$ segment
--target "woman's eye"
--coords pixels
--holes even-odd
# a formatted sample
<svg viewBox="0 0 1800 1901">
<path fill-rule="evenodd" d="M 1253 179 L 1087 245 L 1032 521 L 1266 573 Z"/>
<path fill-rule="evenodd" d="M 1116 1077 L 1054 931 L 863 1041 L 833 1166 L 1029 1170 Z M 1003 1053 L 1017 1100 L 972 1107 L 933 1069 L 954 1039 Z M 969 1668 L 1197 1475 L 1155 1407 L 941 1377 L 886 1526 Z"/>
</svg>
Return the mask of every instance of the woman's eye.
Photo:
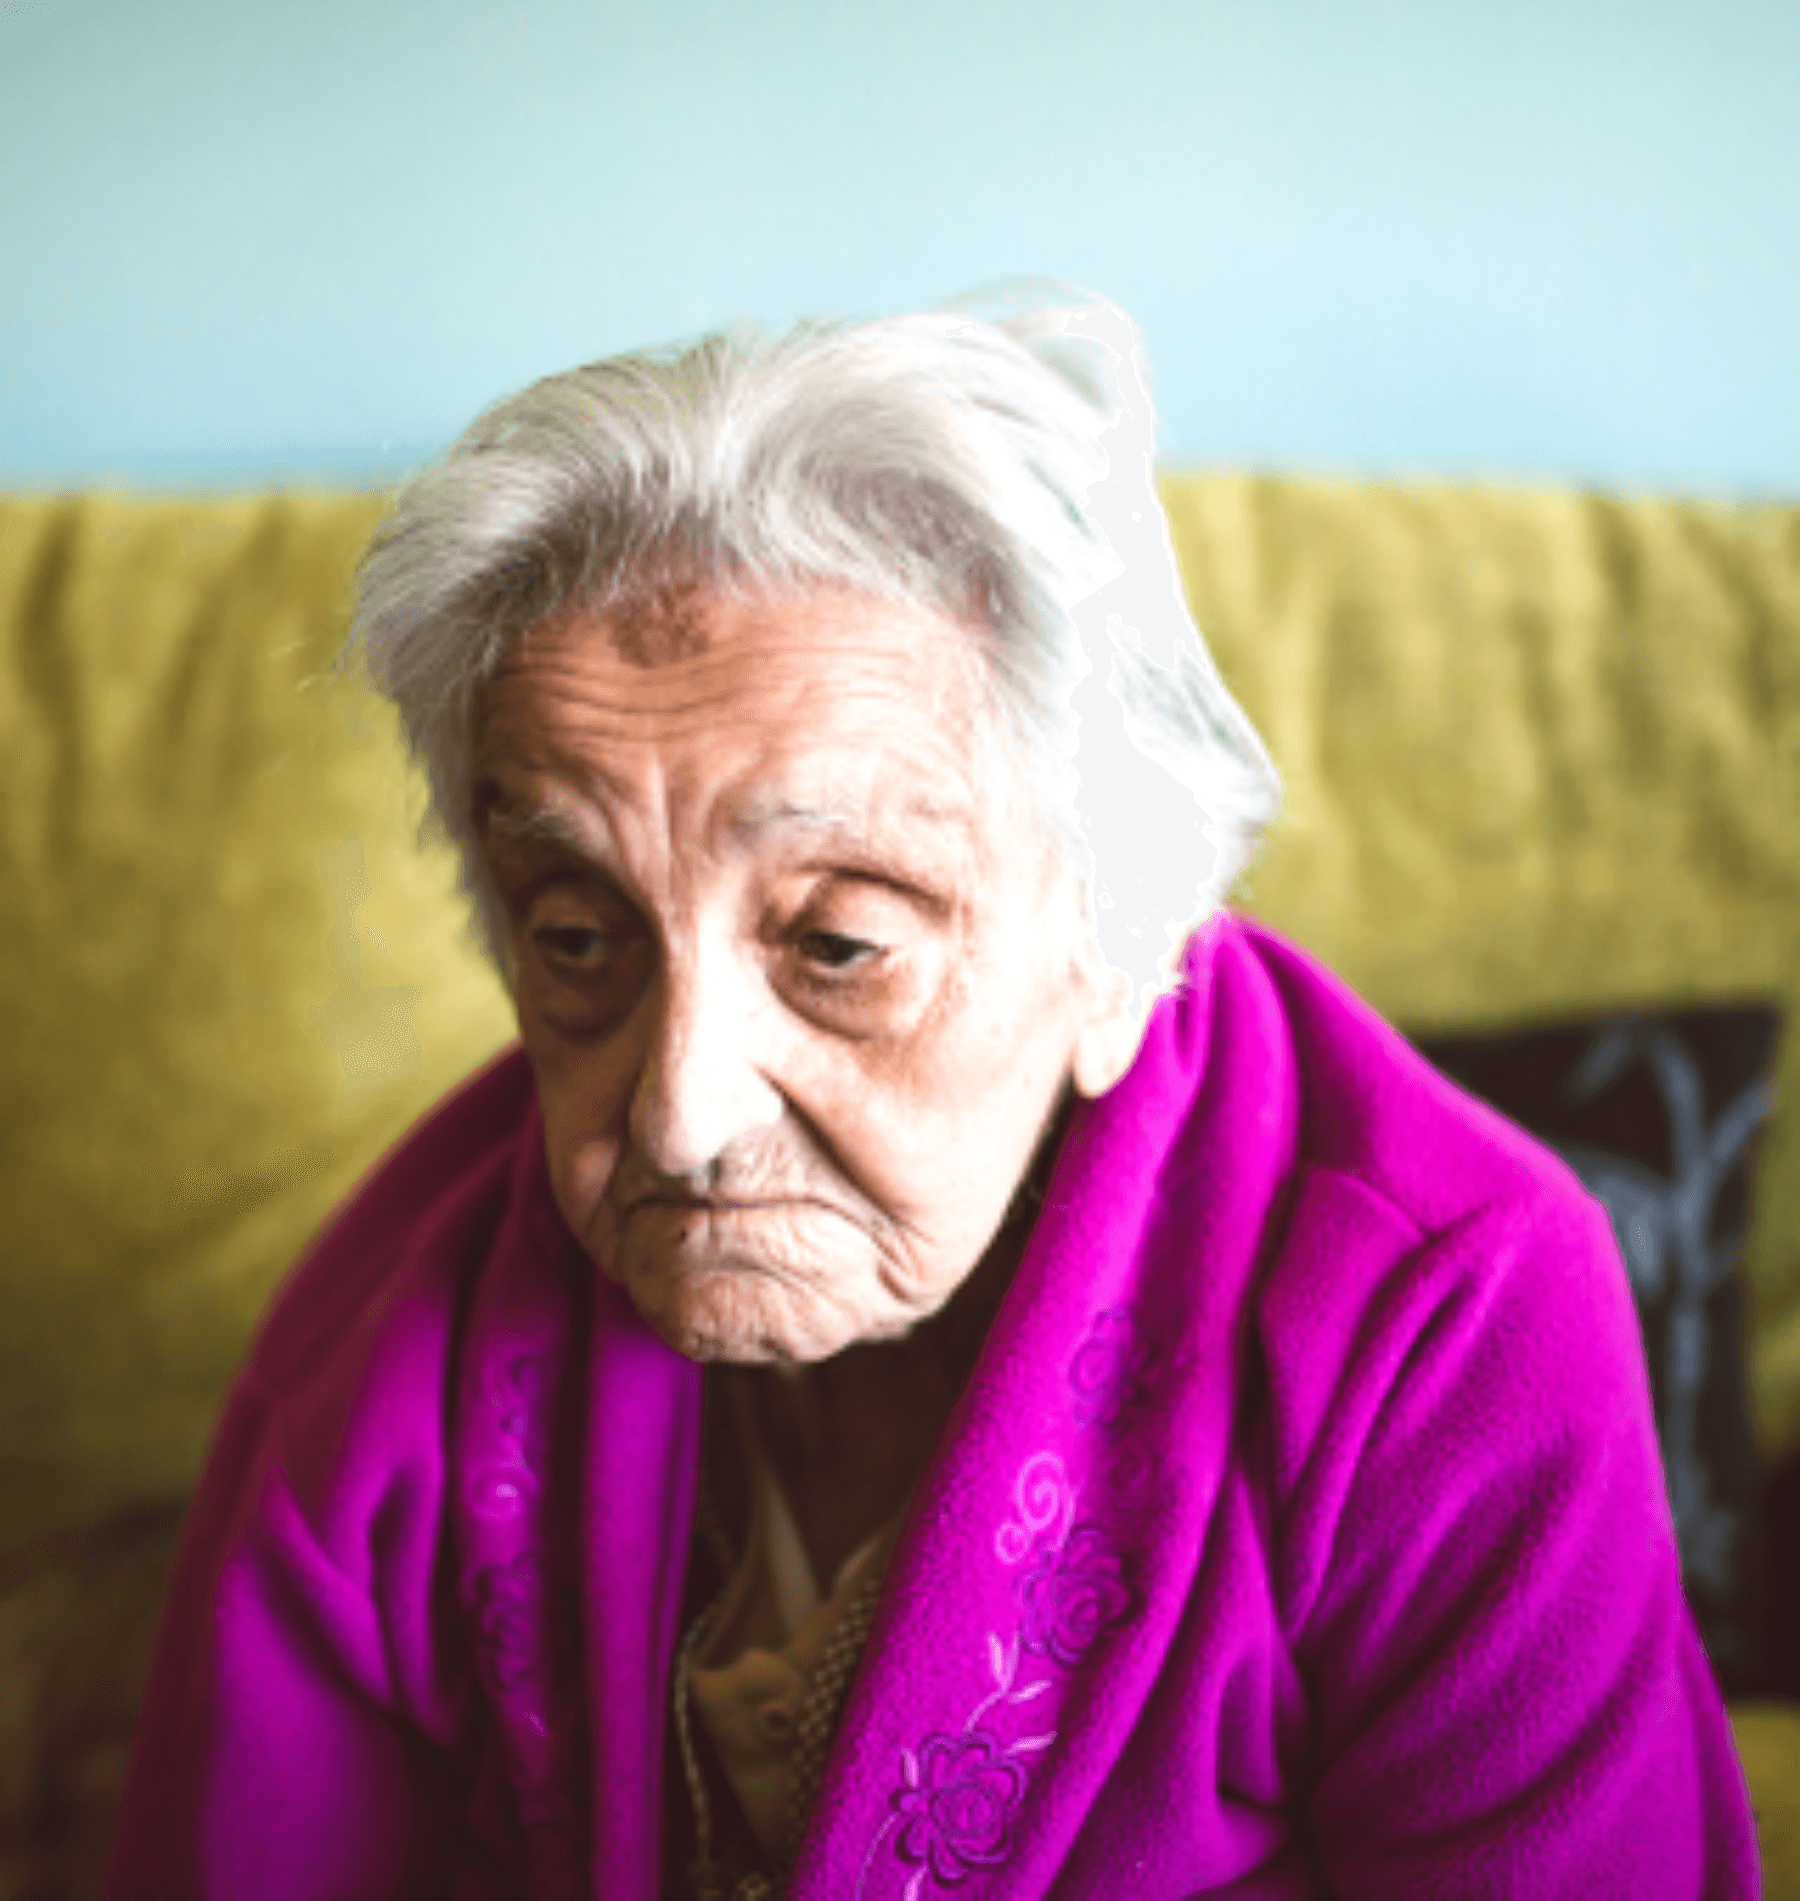
<svg viewBox="0 0 1800 1901">
<path fill-rule="evenodd" d="M 602 933 L 592 928 L 580 926 L 541 927 L 534 935 L 537 944 L 556 961 L 563 963 L 592 965 L 606 949 L 607 941 Z"/>
<path fill-rule="evenodd" d="M 809 961 L 835 971 L 849 970 L 880 955 L 881 947 L 863 940 L 832 932 L 813 931 L 801 936 L 798 948 Z"/>
</svg>

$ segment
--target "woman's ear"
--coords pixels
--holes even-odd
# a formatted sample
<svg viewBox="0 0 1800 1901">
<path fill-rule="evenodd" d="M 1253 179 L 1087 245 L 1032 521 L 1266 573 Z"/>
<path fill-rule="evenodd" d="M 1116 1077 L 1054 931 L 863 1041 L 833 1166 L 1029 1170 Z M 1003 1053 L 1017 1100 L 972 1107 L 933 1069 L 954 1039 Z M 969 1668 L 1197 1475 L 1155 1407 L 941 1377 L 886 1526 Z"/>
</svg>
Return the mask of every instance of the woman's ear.
<svg viewBox="0 0 1800 1901">
<path fill-rule="evenodd" d="M 1078 1094 L 1091 1099 L 1107 1093 L 1129 1070 L 1139 1049 L 1149 1013 L 1134 1006 L 1132 981 L 1123 972 L 1102 967 L 1094 981 L 1094 1008 L 1077 1034 L 1071 1061 L 1071 1080 Z"/>
</svg>

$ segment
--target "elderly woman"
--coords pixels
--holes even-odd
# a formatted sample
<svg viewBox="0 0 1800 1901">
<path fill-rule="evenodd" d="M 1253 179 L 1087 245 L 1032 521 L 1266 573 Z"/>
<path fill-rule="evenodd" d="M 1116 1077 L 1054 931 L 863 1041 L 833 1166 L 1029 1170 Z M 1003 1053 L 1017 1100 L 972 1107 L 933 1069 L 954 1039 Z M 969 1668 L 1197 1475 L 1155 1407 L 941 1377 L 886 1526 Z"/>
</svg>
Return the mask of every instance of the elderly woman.
<svg viewBox="0 0 1800 1901">
<path fill-rule="evenodd" d="M 713 338 L 683 353 L 598 362 L 504 402 L 404 493 L 365 563 L 356 638 L 405 722 L 518 1012 L 522 1046 L 467 1084 L 380 1166 L 288 1283 L 229 1402 L 173 1593 L 109 1883 L 126 1897 L 656 1897 L 1739 1895 L 1756 1886 L 1751 1820 L 1718 1696 L 1684 1606 L 1630 1300 L 1603 1215 L 1555 1160 L 1438 1079 L 1395 1034 L 1296 950 L 1218 908 L 1275 803 L 1274 773 L 1187 620 L 1150 471 L 1150 414 L 1129 324 L 1100 301 Z"/>
</svg>

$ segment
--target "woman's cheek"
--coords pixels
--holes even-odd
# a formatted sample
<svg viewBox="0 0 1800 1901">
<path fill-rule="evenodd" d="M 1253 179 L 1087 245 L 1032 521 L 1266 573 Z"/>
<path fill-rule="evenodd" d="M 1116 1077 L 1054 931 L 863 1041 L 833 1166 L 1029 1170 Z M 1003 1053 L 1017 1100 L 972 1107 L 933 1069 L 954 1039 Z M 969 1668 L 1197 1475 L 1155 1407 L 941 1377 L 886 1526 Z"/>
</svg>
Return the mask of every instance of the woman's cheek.
<svg viewBox="0 0 1800 1901">
<path fill-rule="evenodd" d="M 619 1162 L 621 1144 L 614 1133 L 590 1114 L 586 1100 L 572 1100 L 553 1106 L 546 1101 L 546 1135 L 551 1175 L 561 1211 L 579 1237 L 589 1236 Z"/>
</svg>

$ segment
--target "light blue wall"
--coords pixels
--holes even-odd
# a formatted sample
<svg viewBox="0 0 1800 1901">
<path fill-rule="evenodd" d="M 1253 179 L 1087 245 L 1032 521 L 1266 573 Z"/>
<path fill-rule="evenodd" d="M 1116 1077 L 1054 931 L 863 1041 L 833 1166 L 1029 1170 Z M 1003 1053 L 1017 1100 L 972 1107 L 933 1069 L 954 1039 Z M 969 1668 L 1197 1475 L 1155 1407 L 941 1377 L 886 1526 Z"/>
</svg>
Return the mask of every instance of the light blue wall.
<svg viewBox="0 0 1800 1901">
<path fill-rule="evenodd" d="M 803 311 L 872 312 L 927 303 L 1012 272 L 1055 274 L 1107 290 L 1140 317 L 1157 371 L 1165 459 L 1176 463 L 1578 480 L 1617 487 L 1800 494 L 1800 3 L 1768 0 L 734 0 L 0 0 L 0 486 L 389 479 L 433 453 L 483 404 L 540 372 L 747 314 L 777 324 Z"/>
</svg>

